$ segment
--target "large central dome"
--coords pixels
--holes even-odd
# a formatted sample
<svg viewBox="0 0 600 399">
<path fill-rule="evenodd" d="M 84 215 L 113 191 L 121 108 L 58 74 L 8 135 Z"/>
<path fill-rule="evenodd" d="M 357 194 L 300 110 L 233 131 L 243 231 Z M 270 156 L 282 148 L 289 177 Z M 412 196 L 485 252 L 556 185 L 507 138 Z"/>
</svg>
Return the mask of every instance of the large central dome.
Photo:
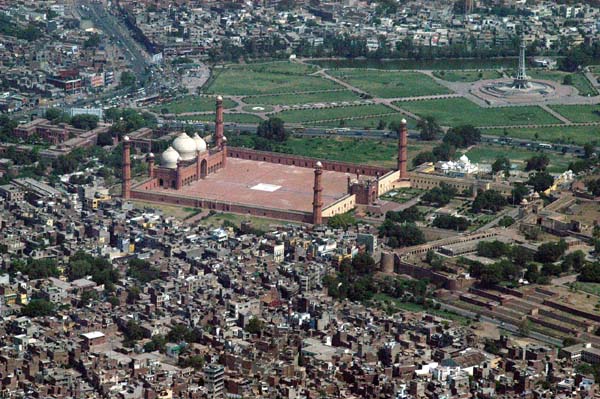
<svg viewBox="0 0 600 399">
<path fill-rule="evenodd" d="M 192 160 L 196 158 L 197 144 L 195 140 L 190 137 L 184 132 L 173 141 L 172 145 L 174 149 L 178 152 L 181 157 L 181 159 L 185 161 Z"/>
</svg>

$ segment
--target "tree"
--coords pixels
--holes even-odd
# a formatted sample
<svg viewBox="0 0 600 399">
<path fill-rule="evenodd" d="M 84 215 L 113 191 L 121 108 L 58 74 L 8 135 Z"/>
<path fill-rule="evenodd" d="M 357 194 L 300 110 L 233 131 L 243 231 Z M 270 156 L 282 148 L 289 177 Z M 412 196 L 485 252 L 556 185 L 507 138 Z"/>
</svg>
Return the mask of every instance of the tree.
<svg viewBox="0 0 600 399">
<path fill-rule="evenodd" d="M 595 150 L 595 148 L 593 144 L 589 142 L 586 142 L 583 147 L 584 153 L 584 157 L 585 159 L 589 159 L 593 157 L 592 156 Z"/>
<path fill-rule="evenodd" d="M 531 263 L 527 265 L 527 269 L 524 276 L 525 280 L 529 282 L 534 284 L 538 282 L 541 276 L 539 272 L 538 267 L 535 263 Z"/>
<path fill-rule="evenodd" d="M 510 161 L 507 157 L 503 156 L 501 156 L 497 158 L 496 159 L 492 165 L 492 173 L 496 173 L 502 171 L 506 172 L 507 174 L 510 170 Z"/>
<path fill-rule="evenodd" d="M 50 108 L 46 110 L 45 115 L 46 119 L 47 119 L 54 124 L 63 123 L 68 123 L 70 122 L 70 118 L 68 114 L 57 108 Z"/>
<path fill-rule="evenodd" d="M 350 227 L 356 224 L 356 220 L 351 212 L 346 212 L 346 213 L 334 215 L 328 219 L 328 226 L 334 229 L 340 229 L 346 230 Z"/>
<path fill-rule="evenodd" d="M 589 282 L 593 282 L 597 283 L 600 282 L 600 262 L 596 262 L 592 263 L 588 263 L 583 266 L 578 277 L 579 281 Z"/>
<path fill-rule="evenodd" d="M 80 300 L 80 304 L 81 306 L 85 306 L 89 305 L 92 301 L 97 300 L 98 300 L 98 292 L 94 290 L 85 290 L 81 295 Z"/>
<path fill-rule="evenodd" d="M 555 262 L 563 255 L 567 248 L 567 245 L 564 240 L 561 240 L 553 244 L 552 242 L 544 243 L 539 246 L 535 256 L 535 260 L 541 263 L 550 263 Z"/>
<path fill-rule="evenodd" d="M 456 152 L 455 147 L 447 143 L 443 143 L 433 148 L 432 153 L 437 161 L 447 161 L 451 160 L 454 156 Z"/>
<path fill-rule="evenodd" d="M 32 299 L 30 302 L 21 308 L 21 315 L 29 317 L 39 317 L 50 316 L 55 314 L 55 306 L 50 302 L 44 299 Z"/>
<path fill-rule="evenodd" d="M 92 33 L 84 42 L 84 48 L 89 49 L 87 48 L 91 48 L 98 47 L 100 43 L 100 36 L 96 33 Z"/>
<path fill-rule="evenodd" d="M 112 135 L 108 132 L 103 132 L 98 135 L 97 140 L 97 145 L 100 146 L 109 146 L 113 144 L 113 140 Z"/>
<path fill-rule="evenodd" d="M 449 203 L 454 197 L 457 193 L 455 188 L 447 184 L 442 182 L 439 187 L 435 187 L 427 192 L 421 197 L 421 201 L 432 204 L 435 204 L 439 206 L 443 206 Z"/>
<path fill-rule="evenodd" d="M 536 170 L 537 171 L 544 171 L 548 165 L 549 163 L 549 159 L 547 155 L 543 154 L 542 155 L 534 156 L 527 160 L 525 170 L 528 171 Z"/>
<path fill-rule="evenodd" d="M 534 175 L 530 176 L 529 181 L 528 179 L 527 184 L 533 187 L 534 191 L 539 192 L 543 192 L 547 190 L 547 189 L 551 187 L 554 181 L 553 177 L 545 171 L 543 172 L 538 172 Z"/>
<path fill-rule="evenodd" d="M 438 215 L 433 222 L 433 226 L 438 228 L 454 230 L 459 231 L 465 231 L 470 225 L 469 220 L 463 217 L 459 217 L 448 215 Z"/>
<path fill-rule="evenodd" d="M 160 277 L 160 271 L 154 267 L 150 265 L 147 261 L 135 258 L 129 259 L 127 274 L 128 276 L 136 279 L 144 284 L 157 279 Z"/>
<path fill-rule="evenodd" d="M 144 338 L 144 334 L 143 330 L 141 326 L 138 322 L 133 320 L 129 320 L 122 328 L 123 333 L 125 337 L 125 341 L 130 345 L 136 341 Z"/>
<path fill-rule="evenodd" d="M 429 151 L 425 151 L 418 154 L 413 159 L 412 163 L 415 167 L 420 165 L 424 163 L 434 162 L 438 161 L 436 157 L 433 153 Z"/>
<path fill-rule="evenodd" d="M 519 334 L 523 336 L 528 336 L 531 330 L 531 323 L 527 317 L 525 317 L 521 322 L 519 325 Z"/>
<path fill-rule="evenodd" d="M 258 126 L 257 131 L 257 135 L 266 139 L 275 141 L 280 142 L 284 142 L 287 140 L 288 134 L 284 126 L 283 120 L 279 118 L 270 118 L 267 120 L 261 122 Z"/>
<path fill-rule="evenodd" d="M 250 319 L 245 327 L 245 331 L 251 334 L 260 334 L 264 328 L 263 323 L 260 319 L 254 316 L 250 318 Z"/>
<path fill-rule="evenodd" d="M 356 255 L 352 260 L 351 264 L 352 268 L 352 271 L 358 275 L 369 275 L 375 272 L 375 262 L 373 258 L 367 253 L 361 252 Z"/>
<path fill-rule="evenodd" d="M 129 71 L 125 71 L 121 73 L 120 82 L 120 87 L 123 88 L 135 88 L 136 84 L 136 79 L 137 81 L 135 74 Z"/>
<path fill-rule="evenodd" d="M 98 123 L 98 117 L 95 115 L 81 114 L 74 116 L 71 120 L 71 124 L 75 127 L 79 129 L 86 130 L 92 130 L 96 128 Z"/>
<path fill-rule="evenodd" d="M 413 223 L 423 219 L 423 214 L 421 213 L 416 205 L 414 205 L 401 211 L 387 211 L 385 217 L 386 220 L 390 220 L 394 222 L 400 222 Z"/>
<path fill-rule="evenodd" d="M 457 148 L 466 148 L 473 145 L 478 143 L 481 139 L 481 131 L 472 125 L 463 125 L 449 129 L 442 141 Z"/>
<path fill-rule="evenodd" d="M 524 184 L 520 183 L 515 183 L 511 191 L 511 197 L 509 198 L 509 202 L 514 205 L 516 205 L 520 204 L 525 196 L 529 193 L 529 190 Z"/>
<path fill-rule="evenodd" d="M 596 179 L 591 179 L 587 181 L 586 186 L 586 187 L 589 191 L 591 193 L 595 196 L 600 196 L 600 178 Z"/>
<path fill-rule="evenodd" d="M 477 248 L 477 255 L 480 256 L 490 258 L 500 258 L 509 255 L 511 252 L 511 246 L 501 241 L 496 240 L 492 241 L 482 241 L 478 243 Z"/>
<path fill-rule="evenodd" d="M 573 85 L 573 79 L 572 75 L 565 75 L 562 82 L 563 85 Z"/>
<path fill-rule="evenodd" d="M 578 272 L 581 270 L 585 263 L 585 254 L 580 250 L 567 254 L 564 258 L 561 264 L 562 272 L 566 273 L 572 270 Z"/>
<path fill-rule="evenodd" d="M 395 223 L 387 219 L 380 227 L 380 235 L 389 237 L 388 244 L 392 247 L 400 247 L 418 245 L 426 242 L 423 232 L 415 225 L 410 223 L 400 224 Z"/>
<path fill-rule="evenodd" d="M 508 215 L 503 217 L 502 218 L 498 223 L 499 226 L 504 227 L 508 227 L 514 224 L 515 223 L 515 219 Z"/>
<path fill-rule="evenodd" d="M 442 131 L 441 127 L 438 124 L 433 116 L 427 116 L 419 121 L 417 124 L 417 127 L 420 131 L 420 136 L 421 140 L 431 141 L 437 139 L 441 135 Z"/>
<path fill-rule="evenodd" d="M 496 212 L 500 211 L 503 207 L 507 205 L 507 201 L 505 197 L 501 195 L 498 191 L 494 190 L 488 190 L 484 191 L 479 191 L 477 196 L 472 204 L 472 212 L 477 213 L 484 211 Z"/>
</svg>

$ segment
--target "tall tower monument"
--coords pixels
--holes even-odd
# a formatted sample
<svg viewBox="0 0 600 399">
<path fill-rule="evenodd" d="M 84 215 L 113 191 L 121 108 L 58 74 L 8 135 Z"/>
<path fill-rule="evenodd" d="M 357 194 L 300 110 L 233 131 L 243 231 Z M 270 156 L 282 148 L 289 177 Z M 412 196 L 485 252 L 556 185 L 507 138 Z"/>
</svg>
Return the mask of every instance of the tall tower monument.
<svg viewBox="0 0 600 399">
<path fill-rule="evenodd" d="M 322 164 L 319 160 L 315 165 L 314 176 L 313 199 L 313 213 L 312 217 L 314 225 L 318 225 L 322 224 L 322 208 L 323 204 L 322 199 L 322 192 L 323 190 L 321 176 L 322 178 Z"/>
<path fill-rule="evenodd" d="M 122 168 L 122 198 L 126 199 L 130 199 L 131 181 L 131 170 L 130 147 L 130 140 L 128 136 L 123 137 Z"/>
<path fill-rule="evenodd" d="M 529 79 L 526 73 L 526 64 L 525 53 L 526 47 L 525 42 L 523 37 L 521 37 L 521 40 L 519 56 L 519 64 L 517 74 L 513 82 L 512 87 L 518 89 L 526 89 L 530 87 Z"/>
<path fill-rule="evenodd" d="M 402 119 L 401 124 L 401 128 L 399 133 L 398 142 L 398 148 L 397 167 L 400 172 L 399 176 L 400 180 L 404 180 L 408 178 L 407 167 L 407 158 L 408 136 L 407 123 L 406 119 Z"/>
</svg>

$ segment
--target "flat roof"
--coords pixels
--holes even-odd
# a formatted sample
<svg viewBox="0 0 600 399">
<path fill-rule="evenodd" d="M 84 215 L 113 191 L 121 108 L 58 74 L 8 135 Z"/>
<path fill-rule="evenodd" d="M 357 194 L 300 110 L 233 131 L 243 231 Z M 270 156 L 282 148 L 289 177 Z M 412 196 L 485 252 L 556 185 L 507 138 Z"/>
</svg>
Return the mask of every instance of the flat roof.
<svg viewBox="0 0 600 399">
<path fill-rule="evenodd" d="M 89 340 L 100 338 L 105 336 L 105 334 L 99 331 L 91 331 L 93 332 L 84 333 L 80 335 Z"/>
<path fill-rule="evenodd" d="M 226 167 L 208 176 L 204 179 L 197 181 L 183 187 L 179 190 L 160 188 L 155 188 L 148 191 L 199 198 L 270 208 L 307 212 L 312 212 L 314 176 L 314 170 L 310 168 L 234 158 L 228 158 Z M 347 176 L 355 176 L 348 173 L 323 170 L 322 183 L 323 187 L 322 198 L 324 208 L 339 200 L 347 194 Z"/>
</svg>

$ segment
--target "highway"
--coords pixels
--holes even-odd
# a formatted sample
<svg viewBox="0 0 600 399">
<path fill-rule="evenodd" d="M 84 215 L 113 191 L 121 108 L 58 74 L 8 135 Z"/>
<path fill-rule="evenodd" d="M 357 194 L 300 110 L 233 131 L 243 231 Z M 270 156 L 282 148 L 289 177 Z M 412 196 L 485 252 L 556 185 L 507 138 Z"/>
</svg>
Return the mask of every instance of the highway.
<svg viewBox="0 0 600 399">
<path fill-rule="evenodd" d="M 293 125 L 287 125 L 293 134 L 305 136 L 343 137 L 354 138 L 379 139 L 387 139 L 394 140 L 398 137 L 396 133 L 388 130 L 368 130 L 352 128 L 344 129 L 334 129 L 313 127 L 305 128 Z M 537 149 L 539 141 L 513 138 L 507 138 L 500 136 L 482 135 L 481 142 L 489 144 Z M 551 151 L 557 153 L 562 153 L 565 147 L 567 153 L 582 155 L 584 147 L 570 144 L 553 144 L 551 149 L 544 149 L 544 151 Z M 225 123 L 226 127 L 232 130 L 255 132 L 258 124 L 247 124 Z M 164 125 L 176 127 L 183 127 L 186 123 L 159 118 L 158 119 L 159 125 Z M 409 138 L 415 139 L 419 139 L 419 132 L 413 129 L 409 129 Z M 204 122 L 200 125 L 212 125 L 212 122 Z M 227 113 L 223 116 L 227 119 Z M 335 131 L 329 134 L 328 131 Z M 187 124 L 194 124 L 189 122 Z"/>
<path fill-rule="evenodd" d="M 141 82 L 146 73 L 146 69 L 149 63 L 142 49 L 129 34 L 127 28 L 114 16 L 105 10 L 104 5 L 97 3 L 92 3 L 87 0 L 80 0 L 78 3 L 79 6 L 84 5 L 86 9 L 79 7 L 78 12 L 83 16 L 90 18 L 94 24 L 104 32 L 116 42 L 118 46 L 122 48 L 127 57 L 132 69 Z"/>
</svg>

